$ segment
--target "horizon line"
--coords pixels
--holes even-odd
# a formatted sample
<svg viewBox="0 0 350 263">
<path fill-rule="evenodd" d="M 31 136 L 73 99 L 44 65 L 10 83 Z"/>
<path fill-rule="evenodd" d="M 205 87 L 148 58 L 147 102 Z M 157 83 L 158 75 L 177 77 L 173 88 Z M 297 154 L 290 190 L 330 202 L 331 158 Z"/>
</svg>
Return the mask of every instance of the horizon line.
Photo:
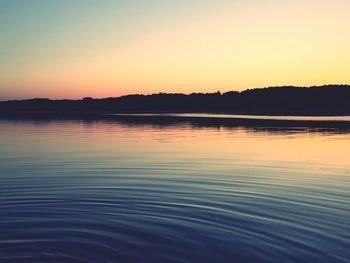
<svg viewBox="0 0 350 263">
<path fill-rule="evenodd" d="M 69 98 L 58 98 L 58 99 L 47 97 L 37 97 L 17 99 L 10 99 L 2 100 L 0 97 L 0 102 L 20 101 L 35 100 L 44 100 L 59 101 L 64 100 L 77 101 L 87 99 L 94 99 L 92 100 L 119 98 L 130 96 L 143 96 L 162 95 L 160 94 L 169 95 L 184 95 L 207 94 L 220 94 L 220 95 L 233 92 L 238 93 L 243 93 L 247 91 L 256 90 L 270 89 L 277 88 L 294 88 L 305 89 L 316 88 L 335 87 L 333 86 L 340 87 L 350 87 L 350 84 L 321 84 L 323 85 L 301 86 L 290 85 L 276 86 L 269 86 L 253 88 L 249 88 L 242 90 L 230 90 L 223 92 L 219 90 L 212 92 L 192 92 L 188 93 L 174 92 L 166 93 L 168 92 L 146 93 L 148 94 L 136 93 L 132 93 L 124 95 L 117 96 L 99 97 L 84 96 L 80 98 L 75 99 Z"/>
</svg>

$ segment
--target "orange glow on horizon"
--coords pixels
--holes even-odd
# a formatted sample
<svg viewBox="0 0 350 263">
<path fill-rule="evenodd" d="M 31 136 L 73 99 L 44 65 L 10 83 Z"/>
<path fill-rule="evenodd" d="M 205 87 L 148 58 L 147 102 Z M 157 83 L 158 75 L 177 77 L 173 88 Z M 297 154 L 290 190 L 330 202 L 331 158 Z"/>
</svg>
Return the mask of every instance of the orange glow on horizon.
<svg viewBox="0 0 350 263">
<path fill-rule="evenodd" d="M 58 98 L 107 97 L 138 93 L 148 94 L 162 92 L 175 93 L 208 92 L 236 90 L 261 87 L 287 85 L 306 86 L 330 84 L 349 84 L 350 66 L 350 53 L 347 49 L 350 45 L 350 17 L 347 13 L 350 9 L 350 2 L 337 0 L 332 2 L 326 1 L 311 1 L 307 3 L 303 1 L 285 2 L 268 1 L 264 4 L 222 4 L 212 10 L 204 8 L 180 21 L 170 23 L 164 17 L 156 24 L 136 33 L 131 31 L 121 41 L 117 31 L 106 32 L 104 41 L 94 37 L 99 31 L 91 31 L 87 42 L 83 36 L 74 36 L 79 32 L 72 30 L 72 43 L 60 42 L 52 40 L 58 46 L 31 48 L 29 53 L 22 56 L 14 54 L 11 63 L 0 64 L 0 98 L 20 98 L 43 97 Z"/>
</svg>

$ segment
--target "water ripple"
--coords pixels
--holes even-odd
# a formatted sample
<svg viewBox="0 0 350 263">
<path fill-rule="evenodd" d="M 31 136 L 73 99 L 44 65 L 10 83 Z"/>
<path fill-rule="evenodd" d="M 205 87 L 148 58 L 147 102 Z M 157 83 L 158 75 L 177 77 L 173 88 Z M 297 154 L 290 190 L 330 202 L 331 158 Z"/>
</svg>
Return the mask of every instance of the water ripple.
<svg viewBox="0 0 350 263">
<path fill-rule="evenodd" d="M 17 139 L 9 135 L 0 143 L 4 146 L 0 150 L 0 262 L 94 262 L 299 262 L 349 262 L 350 228 L 348 221 L 350 217 L 350 177 L 347 163 L 324 164 L 325 169 L 321 169 L 319 160 L 304 155 L 304 159 L 296 159 L 291 155 L 284 159 L 277 155 L 271 158 L 272 153 L 266 149 L 262 153 L 258 147 L 267 146 L 276 149 L 283 149 L 286 140 L 265 135 L 251 137 L 247 132 L 234 135 L 236 145 L 240 142 L 248 145 L 253 140 L 255 148 L 241 147 L 238 152 L 232 147 L 223 148 L 232 142 L 232 130 L 217 138 L 209 128 L 206 133 L 179 139 L 177 131 L 188 132 L 180 127 L 172 128 L 173 137 L 167 133 L 168 143 L 154 139 L 161 131 L 154 128 L 136 136 L 135 128 L 129 127 L 134 138 L 144 140 L 142 144 L 126 138 L 127 127 L 91 126 L 91 136 L 80 137 L 72 134 L 72 126 L 62 127 L 63 123 L 57 123 L 58 131 L 52 123 L 37 135 L 51 138 L 43 141 L 40 149 L 30 143 L 34 134 L 26 135 L 22 129 L 20 139 L 37 152 L 32 153 L 19 149 L 10 151 Z M 52 148 L 51 139 L 58 140 L 62 134 L 69 133 L 70 141 Z M 338 137 L 333 142 L 327 140 L 320 144 L 319 152 L 340 143 Z M 220 152 L 217 148 L 205 148 L 207 143 L 223 142 Z M 305 137 L 292 138 L 294 144 L 303 145 Z M 116 143 L 104 138 L 124 134 Z M 348 154 L 341 149 L 336 154 L 342 161 Z M 184 157 L 183 147 L 188 147 L 189 155 Z M 312 149 L 299 146 L 313 156 Z M 338 147 L 348 147 L 346 140 Z M 199 131 L 191 130 L 191 135 Z M 92 137 L 96 137 L 94 142 L 90 141 Z"/>
</svg>

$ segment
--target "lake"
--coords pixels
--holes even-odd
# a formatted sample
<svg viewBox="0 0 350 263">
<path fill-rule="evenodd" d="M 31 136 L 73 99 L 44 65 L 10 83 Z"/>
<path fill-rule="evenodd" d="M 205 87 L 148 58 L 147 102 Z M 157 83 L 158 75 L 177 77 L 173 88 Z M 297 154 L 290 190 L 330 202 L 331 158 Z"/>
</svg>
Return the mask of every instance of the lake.
<svg viewBox="0 0 350 263">
<path fill-rule="evenodd" d="M 256 124 L 232 125 L 208 122 L 203 124 L 191 121 L 155 121 L 125 120 L 111 119 L 42 119 L 24 120 L 1 119 L 0 125 L 0 262 L 89 262 L 93 263 L 116 262 L 294 262 L 350 262 L 350 131 L 342 128 L 292 125 L 275 127 Z"/>
</svg>

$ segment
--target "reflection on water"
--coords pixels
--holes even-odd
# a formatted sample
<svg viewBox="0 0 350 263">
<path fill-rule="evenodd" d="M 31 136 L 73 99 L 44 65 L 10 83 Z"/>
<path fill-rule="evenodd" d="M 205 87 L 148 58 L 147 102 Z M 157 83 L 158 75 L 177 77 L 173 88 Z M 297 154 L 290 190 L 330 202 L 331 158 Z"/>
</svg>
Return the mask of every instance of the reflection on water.
<svg viewBox="0 0 350 263">
<path fill-rule="evenodd" d="M 0 128 L 0 262 L 16 262 L 284 262 L 349 262 L 350 232 L 350 133 L 343 129 L 315 127 L 270 127 L 205 124 L 186 122 L 140 122 L 136 120 L 89 120 L 21 121 L 1 120 Z"/>
<path fill-rule="evenodd" d="M 242 119 L 265 120 L 275 120 L 298 121 L 350 121 L 350 116 L 309 116 L 277 115 L 276 116 L 266 115 L 231 114 L 224 114 L 202 113 L 141 113 L 139 114 L 115 114 L 113 115 L 136 116 L 165 116 L 169 117 L 174 116 L 174 117 L 205 118 L 215 118 Z"/>
</svg>

